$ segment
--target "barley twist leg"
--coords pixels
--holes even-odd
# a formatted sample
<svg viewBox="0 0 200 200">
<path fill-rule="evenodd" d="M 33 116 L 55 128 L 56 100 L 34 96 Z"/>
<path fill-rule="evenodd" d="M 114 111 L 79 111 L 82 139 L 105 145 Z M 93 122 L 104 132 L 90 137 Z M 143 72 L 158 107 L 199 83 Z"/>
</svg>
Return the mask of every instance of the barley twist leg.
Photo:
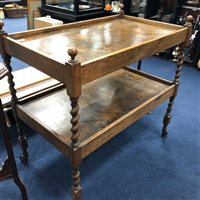
<svg viewBox="0 0 200 200">
<path fill-rule="evenodd" d="M 11 58 L 10 56 L 6 56 L 6 59 L 4 59 L 5 64 L 9 72 L 8 75 L 8 79 L 9 87 L 11 95 L 11 103 L 13 116 L 16 123 L 17 133 L 18 131 L 19 136 L 18 138 L 20 146 L 22 150 L 22 155 L 20 157 L 21 161 L 25 163 L 28 161 L 28 154 L 27 150 L 28 146 L 27 140 L 23 132 L 23 130 L 20 122 L 17 116 L 17 112 L 16 105 L 18 103 L 18 99 L 16 95 L 15 82 L 14 84 L 12 72 L 12 67 L 10 65 Z"/>
<path fill-rule="evenodd" d="M 167 127 L 170 122 L 171 118 L 171 112 L 173 107 L 174 101 L 174 100 L 177 94 L 179 83 L 179 79 L 181 72 L 183 62 L 184 54 L 183 47 L 178 47 L 178 55 L 177 70 L 176 68 L 174 83 L 176 87 L 175 86 L 175 91 L 172 97 L 170 97 L 170 98 L 167 109 L 166 113 L 163 120 L 162 137 L 164 137 L 168 134 L 167 131 Z"/>
</svg>

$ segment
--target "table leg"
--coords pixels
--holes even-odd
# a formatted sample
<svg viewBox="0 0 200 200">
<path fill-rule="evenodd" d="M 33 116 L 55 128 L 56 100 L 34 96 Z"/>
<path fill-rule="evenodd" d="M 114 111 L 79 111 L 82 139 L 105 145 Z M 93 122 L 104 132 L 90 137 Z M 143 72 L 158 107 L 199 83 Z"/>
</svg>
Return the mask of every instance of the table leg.
<svg viewBox="0 0 200 200">
<path fill-rule="evenodd" d="M 71 102 L 71 106 L 72 108 L 70 112 L 72 117 L 71 122 L 72 126 L 71 130 L 72 134 L 71 141 L 72 141 L 71 146 L 75 149 L 79 147 L 79 140 L 78 142 L 79 136 L 79 117 L 78 110 L 79 112 L 79 107 L 78 103 L 79 97 L 70 97 Z M 73 154 L 72 163 L 72 178 L 73 182 L 71 190 L 71 196 L 73 200 L 79 200 L 81 199 L 81 195 L 80 178 L 80 172 L 79 167 L 80 169 L 80 164 L 81 160 L 80 155 L 78 157 L 75 151 Z"/>
<path fill-rule="evenodd" d="M 28 147 L 27 140 L 23 132 L 23 130 L 20 122 L 17 116 L 17 111 L 16 106 L 18 102 L 18 97 L 17 99 L 16 93 L 15 84 L 13 80 L 12 69 L 11 65 L 10 64 L 11 60 L 11 56 L 5 55 L 4 60 L 4 62 L 9 72 L 8 75 L 8 79 L 9 87 L 11 95 L 11 103 L 13 116 L 16 123 L 17 131 L 19 135 L 18 139 L 19 141 L 20 146 L 22 150 L 22 155 L 20 157 L 21 161 L 25 163 L 27 163 L 28 159 L 28 154 L 27 149 Z"/>
<path fill-rule="evenodd" d="M 179 83 L 179 79 L 181 72 L 183 62 L 184 54 L 184 50 L 183 45 L 180 45 L 178 48 L 178 58 L 177 67 L 175 75 L 174 83 L 176 87 L 175 86 L 175 91 L 172 97 L 171 96 L 169 102 L 166 113 L 163 120 L 162 137 L 165 137 L 167 134 L 167 127 L 170 122 L 171 118 L 171 111 L 173 107 L 174 101 L 178 91 Z"/>
<path fill-rule="evenodd" d="M 76 168 L 75 166 L 72 170 L 72 176 L 73 182 L 71 190 L 71 196 L 73 200 L 80 200 L 81 198 L 81 192 L 82 190 L 80 184 L 80 171 L 79 167 Z"/>
</svg>

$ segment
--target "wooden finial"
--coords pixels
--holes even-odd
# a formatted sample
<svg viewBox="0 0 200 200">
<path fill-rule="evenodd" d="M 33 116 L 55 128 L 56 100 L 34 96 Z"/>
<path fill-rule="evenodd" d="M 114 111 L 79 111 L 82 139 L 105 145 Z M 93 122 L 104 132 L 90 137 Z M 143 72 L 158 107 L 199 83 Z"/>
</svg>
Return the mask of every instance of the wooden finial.
<svg viewBox="0 0 200 200">
<path fill-rule="evenodd" d="M 77 56 L 78 52 L 79 51 L 75 48 L 69 48 L 68 50 L 68 54 L 71 58 L 72 59 L 68 61 L 71 63 L 74 63 L 78 61 L 74 58 Z"/>
<path fill-rule="evenodd" d="M 189 22 L 192 23 L 194 19 L 192 15 L 188 15 L 187 18 L 187 22 L 185 23 Z"/>
</svg>

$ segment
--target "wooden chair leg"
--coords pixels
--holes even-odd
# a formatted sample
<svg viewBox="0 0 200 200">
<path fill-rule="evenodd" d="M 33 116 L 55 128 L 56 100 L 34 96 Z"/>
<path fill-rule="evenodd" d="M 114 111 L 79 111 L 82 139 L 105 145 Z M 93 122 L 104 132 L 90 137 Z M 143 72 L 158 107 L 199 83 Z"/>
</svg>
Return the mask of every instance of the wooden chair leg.
<svg viewBox="0 0 200 200">
<path fill-rule="evenodd" d="M 14 181 L 19 188 L 21 192 L 23 200 L 27 200 L 28 199 L 26 190 L 24 185 L 20 179 L 18 173 L 16 164 L 13 151 L 12 146 L 8 132 L 8 128 L 6 123 L 6 119 L 4 113 L 2 103 L 0 98 L 0 122 L 2 130 L 3 137 L 8 157 L 5 161 L 3 166 L 2 169 L 1 171 L 0 169 L 0 180 L 4 180 L 8 179 L 13 178 Z"/>
<path fill-rule="evenodd" d="M 28 200 L 28 198 L 25 186 L 24 185 L 18 175 L 18 174 L 14 176 L 16 177 L 13 177 L 13 179 L 15 183 L 19 188 L 21 192 L 22 198 L 24 200 Z"/>
</svg>

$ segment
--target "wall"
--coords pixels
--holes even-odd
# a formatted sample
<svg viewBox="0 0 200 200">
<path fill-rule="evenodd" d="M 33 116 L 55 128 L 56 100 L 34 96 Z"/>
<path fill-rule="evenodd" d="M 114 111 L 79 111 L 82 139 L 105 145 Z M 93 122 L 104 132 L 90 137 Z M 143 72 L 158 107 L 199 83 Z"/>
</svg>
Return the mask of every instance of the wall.
<svg viewBox="0 0 200 200">
<path fill-rule="evenodd" d="M 41 16 L 40 12 L 38 8 L 41 7 L 41 0 L 27 0 L 27 7 L 28 11 L 27 20 L 27 25 L 28 29 L 32 29 L 34 28 L 34 24 L 33 20 L 35 17 L 39 17 Z"/>
</svg>

